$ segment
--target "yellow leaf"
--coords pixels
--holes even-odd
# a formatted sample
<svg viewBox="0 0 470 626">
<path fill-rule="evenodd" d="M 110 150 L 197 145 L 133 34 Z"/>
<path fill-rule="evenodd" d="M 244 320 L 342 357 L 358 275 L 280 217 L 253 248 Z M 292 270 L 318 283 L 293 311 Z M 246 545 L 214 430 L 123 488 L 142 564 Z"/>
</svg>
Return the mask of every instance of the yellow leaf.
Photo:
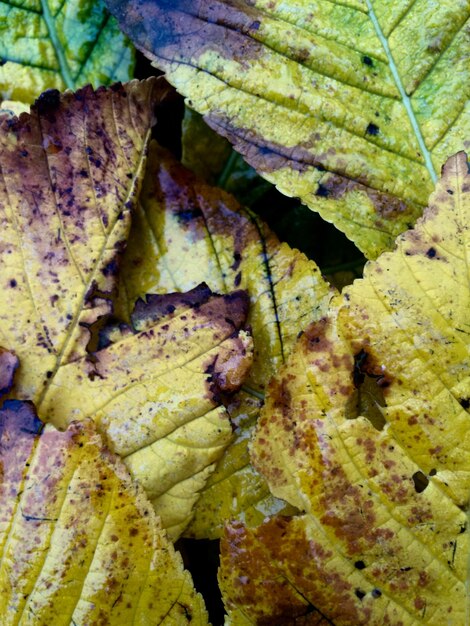
<svg viewBox="0 0 470 626">
<path fill-rule="evenodd" d="M 242 329 L 246 315 L 246 297 L 242 292 L 216 297 L 204 286 L 188 294 L 150 298 L 147 303 L 139 303 L 130 327 L 102 330 L 101 344 L 95 349 L 88 345 L 104 315 L 111 313 L 119 258 L 130 227 L 130 213 L 139 192 L 155 103 L 164 96 L 166 89 L 160 81 L 150 80 L 94 91 L 90 87 L 73 94 L 46 93 L 37 101 L 31 116 L 22 115 L 20 119 L 4 118 L 0 138 L 3 179 L 0 197 L 3 236 L 1 252 L 3 288 L 0 292 L 0 330 L 3 344 L 16 352 L 22 364 L 15 384 L 15 397 L 34 400 L 40 417 L 63 429 L 74 419 L 93 418 L 112 451 L 121 454 L 132 473 L 143 485 L 174 538 L 188 522 L 197 495 L 231 437 L 231 426 L 220 400 L 220 392 L 232 392 L 238 388 L 251 362 L 251 339 Z"/>
<path fill-rule="evenodd" d="M 251 431 L 256 421 L 266 385 L 278 366 L 283 362 L 302 327 L 309 321 L 325 314 L 332 291 L 322 278 L 316 265 L 299 252 L 280 242 L 256 216 L 241 207 L 232 196 L 197 179 L 166 151 L 152 142 L 149 153 L 149 164 L 127 250 L 123 258 L 121 300 L 124 315 L 128 314 L 136 298 L 148 292 L 158 293 L 176 290 L 186 290 L 205 280 L 213 290 L 225 293 L 237 288 L 246 290 L 250 298 L 248 321 L 254 339 L 254 361 L 241 393 L 231 398 L 227 406 L 235 431 L 234 441 L 220 462 L 216 472 L 210 477 L 196 508 L 195 518 L 187 533 L 200 537 L 215 537 L 220 535 L 224 519 L 242 514 L 254 523 L 262 521 L 267 513 L 279 510 L 284 506 L 272 498 L 265 484 L 249 463 L 247 447 Z"/>
<path fill-rule="evenodd" d="M 229 528 L 223 550 L 221 582 L 232 623 L 282 623 L 283 616 L 321 615 L 335 625 L 430 624 L 459 626 L 467 622 L 469 532 L 467 514 L 470 482 L 468 425 L 470 397 L 470 296 L 468 271 L 470 207 L 470 178 L 465 154 L 460 153 L 449 160 L 424 215 L 413 230 L 399 237 L 396 250 L 367 265 L 364 276 L 333 301 L 329 317 L 308 327 L 279 376 L 272 383 L 253 446 L 253 463 L 266 477 L 273 493 L 298 507 L 303 512 L 290 520 L 274 517 L 254 531 L 237 524 Z M 264 592 L 254 592 L 259 584 Z"/>
<path fill-rule="evenodd" d="M 202 598 L 195 592 L 189 573 L 184 570 L 180 556 L 175 552 L 143 492 L 131 479 L 121 461 L 106 448 L 91 421 L 75 422 L 63 433 L 50 426 L 44 427 L 29 403 L 8 399 L 0 411 L 0 447 L 2 451 L 0 466 L 0 620 L 3 626 L 30 624 L 40 625 L 105 624 L 112 626 L 125 623 L 136 625 L 159 624 L 208 624 Z"/>
<path fill-rule="evenodd" d="M 470 132 L 469 99 L 469 3 L 465 0 L 454 2 L 390 2 L 382 0 L 337 3 L 326 0 L 257 0 L 236 3 L 222 0 L 216 3 L 158 0 L 107 0 L 108 6 L 132 40 L 165 73 L 169 81 L 187 98 L 188 105 L 203 115 L 209 125 L 231 141 L 257 171 L 289 196 L 296 196 L 344 232 L 370 259 L 392 246 L 396 235 L 408 228 L 422 212 L 443 160 L 464 146 Z"/>
</svg>

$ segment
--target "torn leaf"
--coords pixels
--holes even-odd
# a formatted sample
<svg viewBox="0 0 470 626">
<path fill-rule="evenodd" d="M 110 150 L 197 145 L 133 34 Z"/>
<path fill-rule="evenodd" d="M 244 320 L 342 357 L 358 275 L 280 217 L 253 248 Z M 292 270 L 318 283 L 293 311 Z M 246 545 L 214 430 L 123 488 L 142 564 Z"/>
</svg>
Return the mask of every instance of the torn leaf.
<svg viewBox="0 0 470 626">
<path fill-rule="evenodd" d="M 138 301 L 133 317 L 134 330 L 124 327 L 112 334 L 112 343 L 93 354 L 91 359 L 78 359 L 60 368 L 41 405 L 41 409 L 55 425 L 63 426 L 73 420 L 92 416 L 110 448 L 121 456 L 133 475 L 144 488 L 172 539 L 176 538 L 188 523 L 202 487 L 231 440 L 232 428 L 221 398 L 239 389 L 253 360 L 251 338 L 243 329 L 249 304 L 245 293 L 240 291 L 223 296 L 214 295 L 207 287 L 202 286 L 186 293 L 148 296 L 146 302 Z"/>
<path fill-rule="evenodd" d="M 238 204 L 232 196 L 201 181 L 178 163 L 167 151 L 152 143 L 150 147 L 149 164 L 122 267 L 121 304 L 123 315 L 127 315 L 136 298 L 148 292 L 184 291 L 205 280 L 215 291 L 227 293 L 236 288 L 247 290 L 250 300 L 247 322 L 251 328 L 254 344 L 254 362 L 241 392 L 231 397 L 227 405 L 232 422 L 236 426 L 234 443 L 225 454 L 201 495 L 193 523 L 187 532 L 199 537 L 218 536 L 223 526 L 223 520 L 241 514 L 254 522 L 260 522 L 269 511 L 279 510 L 283 505 L 275 501 L 249 462 L 247 444 L 261 405 L 265 388 L 270 378 L 289 353 L 298 333 L 309 321 L 322 317 L 326 312 L 332 292 L 316 265 L 299 252 L 280 242 L 261 220 Z"/>
<path fill-rule="evenodd" d="M 112 313 L 119 263 L 130 225 L 130 215 L 140 189 L 155 104 L 164 97 L 166 88 L 161 81 L 151 79 L 94 91 L 90 88 L 63 95 L 48 91 L 39 98 L 30 116 L 3 119 L 0 140 L 3 146 L 0 158 L 3 176 L 0 192 L 0 214 L 4 230 L 1 251 L 3 288 L 0 292 L 0 319 L 4 345 L 14 350 L 21 362 L 14 391 L 16 397 L 35 401 L 40 418 L 62 428 L 72 421 L 92 417 L 112 450 L 122 456 L 135 477 L 141 481 L 154 504 L 165 497 L 164 524 L 176 537 L 189 520 L 197 495 L 231 437 L 231 427 L 220 397 L 239 388 L 252 360 L 251 340 L 243 329 L 248 305 L 242 292 L 218 297 L 206 288 L 175 299 L 170 295 L 150 298 L 136 307 L 132 327 L 117 328 L 110 341 L 109 332 L 102 329 L 101 345 L 94 345 L 105 315 Z M 178 491 L 180 482 L 185 484 L 185 498 Z"/>
</svg>

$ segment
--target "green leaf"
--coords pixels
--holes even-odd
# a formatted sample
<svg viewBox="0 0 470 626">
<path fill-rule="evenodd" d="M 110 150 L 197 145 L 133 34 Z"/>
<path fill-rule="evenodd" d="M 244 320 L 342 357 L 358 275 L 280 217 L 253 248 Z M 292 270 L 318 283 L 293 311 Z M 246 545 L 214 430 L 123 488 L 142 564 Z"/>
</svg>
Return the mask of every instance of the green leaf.
<svg viewBox="0 0 470 626">
<path fill-rule="evenodd" d="M 346 233 L 370 258 L 391 247 L 397 235 L 412 225 L 423 210 L 443 160 L 462 147 L 470 129 L 468 99 L 470 90 L 468 21 L 470 10 L 468 0 L 454 2 L 363 0 L 338 4 L 327 0 L 253 0 L 249 2 L 170 0 L 108 0 L 108 5 L 136 45 L 167 73 L 167 77 L 215 130 L 229 139 L 255 169 L 287 195 L 299 196 L 302 201 Z"/>
<path fill-rule="evenodd" d="M 124 82 L 132 78 L 134 66 L 134 50 L 127 38 L 121 33 L 115 20 L 107 11 L 102 1 L 82 0 L 26 0 L 22 2 L 0 2 L 0 99 L 10 99 L 30 103 L 42 92 L 52 87 L 59 90 L 74 89 L 89 83 L 96 87 L 118 81 Z"/>
</svg>

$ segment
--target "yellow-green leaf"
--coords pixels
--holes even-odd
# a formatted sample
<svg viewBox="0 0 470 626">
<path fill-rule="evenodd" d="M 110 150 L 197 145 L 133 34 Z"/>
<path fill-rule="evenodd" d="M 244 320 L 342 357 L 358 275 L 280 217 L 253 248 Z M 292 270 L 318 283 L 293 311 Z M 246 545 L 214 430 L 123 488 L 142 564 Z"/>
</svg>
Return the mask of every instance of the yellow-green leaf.
<svg viewBox="0 0 470 626">
<path fill-rule="evenodd" d="M 102 1 L 76 0 L 53 1 L 28 0 L 24 2 L 0 2 L 0 98 L 32 103 L 39 94 L 47 89 L 76 89 L 90 83 L 95 87 L 119 81 L 125 82 L 132 78 L 134 66 L 134 53 L 132 45 L 120 31 L 115 19 L 109 14 Z"/>
<path fill-rule="evenodd" d="M 121 461 L 106 448 L 91 421 L 75 422 L 64 433 L 43 424 L 36 416 L 30 403 L 8 399 L 0 411 L 0 614 L 1 626 L 32 625 L 106 624 L 110 626 L 126 623 L 135 625 L 184 624 L 208 624 L 203 599 L 195 592 L 189 573 L 184 570 L 180 556 L 175 552 L 142 490 L 133 482 Z"/>
<path fill-rule="evenodd" d="M 421 213 L 440 168 L 447 157 L 462 148 L 470 130 L 469 102 L 470 74 L 468 63 L 470 6 L 466 0 L 451 2 L 364 0 L 337 4 L 328 0 L 255 0 L 248 2 L 177 0 L 107 0 L 107 4 L 136 45 L 164 71 L 167 77 L 215 130 L 229 139 L 253 167 L 286 194 L 297 197 L 347 234 L 370 259 L 392 246 L 396 235 L 410 226 Z"/>
<path fill-rule="evenodd" d="M 130 213 L 139 191 L 155 103 L 164 96 L 166 87 L 154 79 L 95 91 L 89 88 L 62 96 L 47 91 L 37 102 L 31 116 L 5 117 L 2 123 L 0 163 L 3 175 L 0 197 L 3 243 L 0 253 L 3 283 L 0 298 L 0 330 L 3 345 L 15 351 L 22 362 L 15 385 L 15 397 L 34 400 L 41 418 L 63 428 L 74 419 L 93 418 L 111 449 L 121 455 L 134 476 L 142 483 L 168 530 L 176 537 L 188 522 L 197 496 L 231 437 L 231 426 L 219 395 L 238 389 L 251 362 L 251 338 L 242 330 L 246 315 L 246 296 L 242 292 L 216 297 L 204 286 L 188 294 L 156 296 L 138 304 L 130 327 L 102 330 L 99 345 L 92 346 L 104 315 L 111 313 L 120 253 L 125 245 L 130 223 Z"/>
<path fill-rule="evenodd" d="M 282 505 L 275 503 L 266 486 L 249 463 L 247 444 L 261 404 L 265 387 L 278 366 L 283 362 L 302 327 L 325 314 L 332 291 L 321 275 L 316 265 L 299 252 L 280 242 L 261 220 L 240 206 L 232 196 L 197 179 L 156 143 L 152 143 L 149 152 L 149 164 L 127 250 L 123 259 L 121 301 L 124 314 L 131 309 L 136 298 L 148 292 L 159 293 L 175 290 L 187 290 L 204 280 L 214 290 L 225 294 L 238 287 L 246 290 L 250 298 L 248 321 L 254 340 L 254 361 L 241 393 L 229 399 L 227 407 L 235 428 L 235 439 L 202 493 L 189 533 L 199 536 L 218 536 L 225 519 L 241 513 L 254 522 L 263 520 L 268 511 L 278 510 Z"/>
<path fill-rule="evenodd" d="M 221 581 L 228 609 L 232 611 L 231 623 L 281 623 L 285 616 L 320 615 L 334 625 L 430 624 L 459 626 L 467 622 L 469 533 L 467 512 L 469 499 L 470 303 L 468 258 L 470 253 L 470 177 L 464 152 L 450 158 L 421 221 L 398 239 L 396 250 L 367 265 L 364 276 L 334 300 L 329 317 L 308 327 L 279 377 L 273 381 L 253 445 L 253 461 L 266 477 L 273 493 L 298 507 L 303 513 L 290 519 L 273 518 L 254 531 L 235 524 L 228 530 L 222 562 Z"/>
</svg>

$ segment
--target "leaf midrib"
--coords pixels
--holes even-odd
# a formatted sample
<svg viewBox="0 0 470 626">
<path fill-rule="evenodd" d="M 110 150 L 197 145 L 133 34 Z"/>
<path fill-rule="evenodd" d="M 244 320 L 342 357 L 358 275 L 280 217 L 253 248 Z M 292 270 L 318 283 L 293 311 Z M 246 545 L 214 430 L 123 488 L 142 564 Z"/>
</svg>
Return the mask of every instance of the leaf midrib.
<svg viewBox="0 0 470 626">
<path fill-rule="evenodd" d="M 406 111 L 418 143 L 427 169 L 434 185 L 437 181 L 437 177 L 432 160 L 431 155 L 425 143 L 419 124 L 412 107 L 410 99 L 406 92 L 402 82 L 394 59 L 386 37 L 383 32 L 373 8 L 371 0 L 366 0 L 370 19 L 376 32 L 377 36 L 381 43 L 387 58 L 390 70 L 392 74 L 401 97 L 402 103 Z"/>
<path fill-rule="evenodd" d="M 71 89 L 75 89 L 75 83 L 72 77 L 71 72 L 69 67 L 55 27 L 55 21 L 50 11 L 47 0 L 41 0 L 41 5 L 44 19 L 59 65 L 61 74 L 67 88 Z"/>
</svg>

